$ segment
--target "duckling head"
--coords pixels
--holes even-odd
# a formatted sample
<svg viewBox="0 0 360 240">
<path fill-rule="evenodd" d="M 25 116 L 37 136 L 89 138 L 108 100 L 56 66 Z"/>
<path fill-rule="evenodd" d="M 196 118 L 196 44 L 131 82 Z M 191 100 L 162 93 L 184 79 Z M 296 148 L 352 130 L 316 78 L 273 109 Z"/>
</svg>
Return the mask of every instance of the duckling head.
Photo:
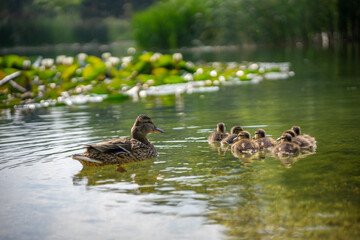
<svg viewBox="0 0 360 240">
<path fill-rule="evenodd" d="M 286 133 L 282 134 L 281 138 L 280 136 L 281 143 L 286 142 L 292 142 L 292 135 L 289 134 L 289 133 Z"/>
<path fill-rule="evenodd" d="M 292 137 L 295 137 L 296 135 L 296 133 L 292 130 L 291 129 L 284 131 L 282 134 L 282 135 L 287 134 L 288 134 Z M 282 137 L 281 135 L 280 137 L 275 140 L 280 141 Z"/>
<path fill-rule="evenodd" d="M 259 130 L 256 130 L 254 136 L 255 134 L 254 138 L 257 139 L 262 138 L 266 136 L 265 130 L 261 129 L 257 129 Z"/>
<path fill-rule="evenodd" d="M 243 132 L 243 128 L 239 126 L 233 126 L 231 129 L 231 134 L 239 134 L 242 130 Z"/>
<path fill-rule="evenodd" d="M 297 136 L 296 135 L 295 131 L 294 131 L 290 129 L 283 132 L 284 135 L 285 133 L 289 134 L 293 137 Z"/>
<path fill-rule="evenodd" d="M 217 124 L 217 131 L 222 132 L 220 133 L 225 133 L 225 124 L 221 122 Z"/>
<path fill-rule="evenodd" d="M 160 133 L 164 133 L 164 131 L 156 127 L 152 121 L 151 118 L 146 115 L 142 114 L 138 116 L 131 130 L 131 133 L 134 138 L 140 139 L 145 138 L 147 134 L 151 132 Z"/>
<path fill-rule="evenodd" d="M 238 138 L 241 139 L 250 139 L 251 136 L 249 132 L 247 131 L 242 131 L 238 134 Z"/>
<path fill-rule="evenodd" d="M 299 126 L 292 126 L 292 128 L 291 128 L 296 134 L 297 135 L 301 135 L 301 130 Z"/>
</svg>

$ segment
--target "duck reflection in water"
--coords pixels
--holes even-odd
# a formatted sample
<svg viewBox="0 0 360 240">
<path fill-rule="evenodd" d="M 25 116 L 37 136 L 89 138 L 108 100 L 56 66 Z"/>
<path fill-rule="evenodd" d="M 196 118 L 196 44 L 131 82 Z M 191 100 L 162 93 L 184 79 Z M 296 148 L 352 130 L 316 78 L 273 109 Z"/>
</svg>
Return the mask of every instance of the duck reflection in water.
<svg viewBox="0 0 360 240">
<path fill-rule="evenodd" d="M 139 162 L 135 162 L 118 165 L 106 165 L 97 167 L 85 166 L 77 174 L 73 176 L 73 184 L 77 185 L 96 186 L 110 184 L 116 184 L 120 182 L 123 182 L 131 184 L 138 184 L 136 191 L 145 192 L 153 192 L 158 181 L 160 174 L 153 169 L 154 159 L 150 159 Z M 124 191 L 134 191 L 134 189 L 129 189 L 125 188 Z"/>
</svg>

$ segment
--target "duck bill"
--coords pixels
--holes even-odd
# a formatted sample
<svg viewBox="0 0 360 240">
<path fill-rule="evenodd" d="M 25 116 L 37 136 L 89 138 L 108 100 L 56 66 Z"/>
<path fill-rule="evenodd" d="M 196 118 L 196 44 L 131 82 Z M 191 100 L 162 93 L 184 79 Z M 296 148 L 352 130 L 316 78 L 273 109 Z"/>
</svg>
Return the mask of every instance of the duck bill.
<svg viewBox="0 0 360 240">
<path fill-rule="evenodd" d="M 152 132 L 157 133 L 164 133 L 164 131 L 156 127 L 155 127 L 153 131 L 152 129 Z"/>
<path fill-rule="evenodd" d="M 275 140 L 279 141 L 283 138 L 281 137 L 280 137 Z"/>
</svg>

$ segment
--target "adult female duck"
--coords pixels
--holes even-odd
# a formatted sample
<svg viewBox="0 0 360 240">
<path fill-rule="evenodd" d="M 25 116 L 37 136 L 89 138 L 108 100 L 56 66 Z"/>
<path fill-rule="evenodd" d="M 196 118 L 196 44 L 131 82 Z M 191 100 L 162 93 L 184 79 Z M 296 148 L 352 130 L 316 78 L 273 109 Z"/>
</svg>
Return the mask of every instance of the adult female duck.
<svg viewBox="0 0 360 240">
<path fill-rule="evenodd" d="M 76 154 L 71 157 L 81 162 L 85 166 L 96 166 L 114 164 L 119 164 L 138 161 L 153 158 L 158 156 L 156 149 L 150 141 L 146 137 L 147 134 L 151 132 L 161 133 L 165 132 L 155 126 L 150 117 L 142 114 L 138 116 L 131 130 L 132 138 L 125 138 L 113 139 L 93 144 L 87 144 L 86 151 L 82 154 Z"/>
</svg>

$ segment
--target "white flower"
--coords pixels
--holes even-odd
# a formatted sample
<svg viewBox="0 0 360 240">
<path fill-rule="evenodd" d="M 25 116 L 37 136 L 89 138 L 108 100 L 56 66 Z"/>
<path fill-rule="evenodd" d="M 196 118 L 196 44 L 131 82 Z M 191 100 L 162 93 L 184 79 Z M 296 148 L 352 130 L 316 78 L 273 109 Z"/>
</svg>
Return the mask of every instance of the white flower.
<svg viewBox="0 0 360 240">
<path fill-rule="evenodd" d="M 85 59 L 86 59 L 88 55 L 85 53 L 80 53 L 77 55 L 77 59 L 80 61 L 85 61 Z"/>
<path fill-rule="evenodd" d="M 103 53 L 102 53 L 101 57 L 105 60 L 111 57 L 111 53 L 109 52 L 105 52 Z"/>
<path fill-rule="evenodd" d="M 179 62 L 182 61 L 183 57 L 181 53 L 174 53 L 173 55 L 173 59 L 175 62 Z"/>
<path fill-rule="evenodd" d="M 56 58 L 56 63 L 61 65 L 64 64 L 64 59 L 67 57 L 64 55 L 58 55 Z"/>
<path fill-rule="evenodd" d="M 244 71 L 240 70 L 236 72 L 236 76 L 238 77 L 242 77 L 244 75 Z"/>
<path fill-rule="evenodd" d="M 210 76 L 213 77 L 217 77 L 217 72 L 214 70 L 213 69 L 210 73 Z"/>
<path fill-rule="evenodd" d="M 129 49 L 128 47 L 127 53 L 130 55 L 134 55 L 136 53 L 136 49 L 134 47 L 130 47 Z"/>
<path fill-rule="evenodd" d="M 161 53 L 155 53 L 151 56 L 150 61 L 153 62 L 154 62 L 158 60 L 162 55 Z"/>
<path fill-rule="evenodd" d="M 54 64 L 54 59 L 49 58 L 45 58 L 41 61 L 41 65 L 47 69 L 51 68 Z"/>
</svg>

